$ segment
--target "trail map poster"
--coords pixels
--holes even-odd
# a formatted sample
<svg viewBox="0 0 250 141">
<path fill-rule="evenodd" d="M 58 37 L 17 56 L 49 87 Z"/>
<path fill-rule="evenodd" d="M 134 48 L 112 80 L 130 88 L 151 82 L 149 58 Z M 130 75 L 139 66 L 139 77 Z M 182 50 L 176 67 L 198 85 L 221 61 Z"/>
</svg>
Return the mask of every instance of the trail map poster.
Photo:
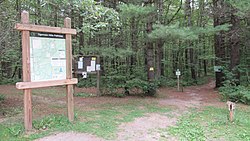
<svg viewBox="0 0 250 141">
<path fill-rule="evenodd" d="M 65 39 L 65 35 L 63 34 L 42 33 L 36 32 L 31 32 L 30 35 L 30 56 L 31 78 L 31 82 L 41 81 L 56 80 L 66 79 L 66 56 Z"/>
</svg>

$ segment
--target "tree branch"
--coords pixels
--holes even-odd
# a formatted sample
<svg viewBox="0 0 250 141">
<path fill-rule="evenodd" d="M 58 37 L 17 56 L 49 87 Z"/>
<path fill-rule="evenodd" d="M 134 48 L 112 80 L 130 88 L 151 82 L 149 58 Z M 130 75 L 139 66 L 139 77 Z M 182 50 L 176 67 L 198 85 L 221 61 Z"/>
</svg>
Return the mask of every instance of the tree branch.
<svg viewBox="0 0 250 141">
<path fill-rule="evenodd" d="M 182 0 L 181 0 L 180 5 L 177 11 L 176 12 L 168 22 L 167 25 L 171 23 L 176 16 L 178 14 L 182 7 Z"/>
</svg>

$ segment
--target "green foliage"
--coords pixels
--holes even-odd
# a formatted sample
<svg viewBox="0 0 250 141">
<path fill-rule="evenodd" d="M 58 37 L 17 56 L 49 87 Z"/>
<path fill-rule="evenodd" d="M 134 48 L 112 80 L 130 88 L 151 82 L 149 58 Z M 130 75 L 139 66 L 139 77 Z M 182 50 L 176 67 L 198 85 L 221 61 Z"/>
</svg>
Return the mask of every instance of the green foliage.
<svg viewBox="0 0 250 141">
<path fill-rule="evenodd" d="M 90 76 L 89 74 L 87 79 L 80 78 L 78 84 L 77 82 L 77 87 L 96 87 L 97 83 L 97 79 L 92 77 L 91 78 L 91 74 Z"/>
<path fill-rule="evenodd" d="M 19 136 L 24 133 L 24 126 L 22 125 L 16 125 L 12 126 L 8 128 L 10 135 L 15 136 L 15 137 Z"/>
<path fill-rule="evenodd" d="M 57 128 L 69 127 L 71 125 L 69 121 L 68 122 L 68 118 L 62 115 L 52 115 L 45 117 L 40 120 L 37 120 L 33 121 L 33 125 L 34 129 L 39 130 L 43 130 Z"/>
<path fill-rule="evenodd" d="M 201 27 L 181 27 L 178 22 L 176 24 L 168 26 L 166 26 L 158 24 L 154 25 L 154 30 L 149 35 L 150 38 L 153 39 L 174 39 L 191 40 L 195 40 L 199 39 L 199 35 L 204 34 L 209 34 L 211 35 L 216 33 L 217 32 L 221 31 L 225 31 L 229 30 L 230 25 L 225 24 L 220 26 L 215 27 L 211 27 L 211 26 L 203 28 Z"/>
<path fill-rule="evenodd" d="M 206 138 L 204 133 L 204 129 L 199 123 L 195 123 L 187 119 L 181 119 L 177 124 L 175 127 L 171 127 L 169 130 L 170 133 L 174 135 L 179 137 L 180 139 L 180 140 L 197 141 L 206 141 Z"/>
<path fill-rule="evenodd" d="M 224 87 L 219 88 L 219 90 L 222 95 L 224 99 L 229 100 L 235 102 L 239 102 L 250 105 L 250 89 L 249 87 L 241 86 L 242 85 L 237 86 L 227 85 L 222 86 Z"/>
<path fill-rule="evenodd" d="M 116 93 L 112 95 L 119 98 L 122 98 L 126 96 L 125 93 Z"/>
<path fill-rule="evenodd" d="M 111 30 L 117 29 L 115 30 L 119 29 L 120 25 L 119 16 L 118 12 L 113 9 L 106 7 L 97 3 L 96 1 L 92 0 L 85 0 L 81 2 L 80 6 L 79 7 L 79 3 L 75 3 L 75 8 L 78 10 L 80 10 L 80 14 L 83 22 L 81 27 L 79 27 L 78 32 L 83 32 L 88 34 L 88 32 L 91 36 L 92 37 L 94 36 L 96 32 L 103 30 L 108 30 L 113 29 Z"/>
<path fill-rule="evenodd" d="M 128 19 L 134 18 L 139 19 L 137 18 L 144 19 L 142 18 L 147 18 L 149 14 L 151 14 L 156 11 L 155 7 L 149 6 L 147 6 L 143 7 L 139 5 L 129 4 L 124 4 L 124 3 L 119 5 L 119 10 L 121 10 L 120 14 L 122 18 L 130 18 Z"/>
<path fill-rule="evenodd" d="M 4 101 L 5 99 L 5 95 L 1 94 L 0 95 L 0 102 Z"/>
<path fill-rule="evenodd" d="M 14 84 L 21 81 L 21 80 L 15 78 L 11 79 L 13 78 L 2 78 L 4 79 L 0 80 L 0 85 L 7 84 Z"/>
<path fill-rule="evenodd" d="M 228 100 L 235 102 L 239 102 L 250 105 L 250 87 L 246 85 L 247 86 L 241 85 L 239 85 L 239 81 L 235 76 L 235 74 L 231 71 L 229 71 L 224 67 L 223 71 L 225 76 L 224 77 L 225 81 L 223 83 L 223 87 L 220 87 L 219 90 L 221 95 L 222 93 L 223 99 Z M 236 69 L 240 71 L 239 68 L 234 68 Z M 234 69 L 233 71 L 235 71 Z"/>
<path fill-rule="evenodd" d="M 16 141 L 23 140 L 25 139 L 21 139 L 20 136 L 21 135 L 22 135 L 24 131 L 24 127 L 22 125 L 18 124 L 9 126 L 0 124 L 0 132 L 1 130 L 0 134 L 1 140 L 5 141 L 9 140 L 10 141 Z"/>
<path fill-rule="evenodd" d="M 250 122 L 249 117 L 250 119 L 249 106 L 247 109 L 239 107 L 238 106 L 236 110 L 235 113 L 235 120 L 233 123 L 229 122 L 228 115 L 229 113 L 227 108 L 206 107 L 203 111 L 199 111 L 195 110 L 190 113 L 192 114 L 185 115 L 181 117 L 176 126 L 170 127 L 169 129 L 165 129 L 168 131 L 172 134 L 177 136 L 181 140 L 185 140 L 189 141 L 194 140 L 224 140 L 235 141 L 233 140 L 242 141 L 248 141 L 250 138 L 250 133 L 248 132 L 250 129 Z M 163 131 L 163 133 L 165 132 L 167 131 Z"/>
<path fill-rule="evenodd" d="M 89 97 L 93 96 L 93 94 L 85 93 L 78 93 L 74 94 L 74 96 L 79 97 Z"/>
</svg>

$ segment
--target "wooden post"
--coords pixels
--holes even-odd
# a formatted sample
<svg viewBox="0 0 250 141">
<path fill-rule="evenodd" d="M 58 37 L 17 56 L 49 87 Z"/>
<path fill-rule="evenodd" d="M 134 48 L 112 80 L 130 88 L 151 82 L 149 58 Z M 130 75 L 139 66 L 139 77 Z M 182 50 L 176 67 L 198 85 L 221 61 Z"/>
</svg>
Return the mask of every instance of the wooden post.
<svg viewBox="0 0 250 141">
<path fill-rule="evenodd" d="M 71 34 L 66 34 L 66 79 L 71 79 L 72 77 L 72 41 Z M 67 110 L 69 121 L 73 121 L 74 119 L 74 108 L 73 93 L 73 85 L 67 85 L 66 87 L 67 103 Z M 69 18 L 65 18 L 64 23 L 65 28 L 71 28 L 71 19 Z"/>
<path fill-rule="evenodd" d="M 100 70 L 97 70 L 97 96 L 98 96 L 102 95 L 100 93 L 100 78 L 101 80 L 100 74 Z M 97 56 L 97 64 L 100 64 L 100 56 Z"/>
<path fill-rule="evenodd" d="M 30 70 L 30 32 L 25 30 L 23 31 L 22 32 L 22 53 L 23 77 L 23 82 L 29 82 L 31 81 Z M 24 89 L 24 124 L 26 132 L 32 130 L 32 104 L 31 89 Z M 23 11 L 21 14 L 21 20 L 22 24 L 29 24 L 29 14 L 27 11 Z"/>
<path fill-rule="evenodd" d="M 177 91 L 180 91 L 180 79 L 178 74 L 177 77 Z"/>
<path fill-rule="evenodd" d="M 227 101 L 227 104 L 229 112 L 229 118 L 230 122 L 233 122 L 234 118 L 234 117 L 235 103 L 230 101 Z"/>
</svg>

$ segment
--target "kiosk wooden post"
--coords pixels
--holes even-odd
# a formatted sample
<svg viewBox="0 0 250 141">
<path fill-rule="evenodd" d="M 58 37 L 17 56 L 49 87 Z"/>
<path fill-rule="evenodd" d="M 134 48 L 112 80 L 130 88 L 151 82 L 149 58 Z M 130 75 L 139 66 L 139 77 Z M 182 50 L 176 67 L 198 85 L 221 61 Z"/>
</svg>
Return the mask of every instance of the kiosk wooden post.
<svg viewBox="0 0 250 141">
<path fill-rule="evenodd" d="M 16 83 L 16 88 L 19 89 L 23 89 L 24 91 L 24 124 L 26 132 L 32 130 L 32 104 L 31 89 L 34 88 L 46 87 L 53 86 L 66 85 L 67 101 L 67 110 L 69 121 L 73 121 L 74 119 L 74 113 L 73 90 L 73 84 L 77 84 L 78 80 L 76 78 L 72 78 L 72 49 L 71 36 L 72 34 L 76 35 L 76 31 L 75 29 L 71 29 L 71 22 L 70 18 L 65 18 L 64 25 L 65 23 L 65 28 L 57 27 L 44 26 L 38 25 L 33 25 L 29 24 L 29 13 L 25 11 L 23 11 L 21 15 L 21 24 L 17 23 L 15 26 L 15 29 L 22 31 L 22 54 L 23 76 L 23 82 L 20 82 Z M 30 31 L 35 32 L 40 32 L 60 34 L 64 34 L 65 36 L 66 58 L 66 78 L 61 78 L 56 80 L 50 79 L 52 80 L 37 81 L 33 82 L 31 79 L 31 69 L 30 52 Z"/>
<path fill-rule="evenodd" d="M 71 79 L 72 77 L 72 41 L 71 41 L 72 39 L 70 34 L 66 34 L 66 79 Z M 67 93 L 67 105 L 68 105 L 67 109 L 68 111 L 68 115 L 69 121 L 73 121 L 74 119 L 74 109 L 73 92 L 73 85 L 67 85 L 66 89 Z M 71 28 L 71 19 L 69 18 L 65 18 L 64 23 L 65 28 Z"/>
<path fill-rule="evenodd" d="M 31 81 L 30 72 L 30 32 L 26 30 L 23 30 L 22 33 L 22 54 L 23 76 L 23 82 L 29 82 Z M 31 89 L 24 89 L 24 125 L 26 130 L 31 130 L 32 128 L 32 104 Z M 29 24 L 29 16 L 28 12 L 24 11 L 21 15 L 21 23 L 24 24 Z"/>
<path fill-rule="evenodd" d="M 100 88 L 100 78 L 101 80 L 100 70 L 97 70 L 97 96 L 100 96 L 101 95 Z M 97 56 L 97 64 L 100 64 L 100 56 Z"/>
</svg>

